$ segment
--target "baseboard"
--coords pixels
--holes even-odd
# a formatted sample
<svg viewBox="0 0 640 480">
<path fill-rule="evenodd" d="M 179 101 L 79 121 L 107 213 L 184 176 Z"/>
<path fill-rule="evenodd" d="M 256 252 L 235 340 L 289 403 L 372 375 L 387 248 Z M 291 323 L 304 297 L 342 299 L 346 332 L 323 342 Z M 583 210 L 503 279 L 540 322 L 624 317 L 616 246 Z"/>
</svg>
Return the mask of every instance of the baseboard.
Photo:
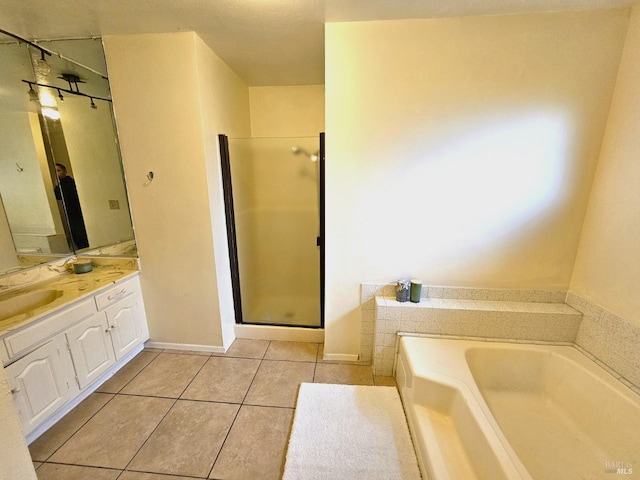
<svg viewBox="0 0 640 480">
<path fill-rule="evenodd" d="M 323 360 L 328 361 L 343 361 L 354 362 L 358 361 L 358 355 L 356 354 L 332 354 L 324 353 L 323 358 Z"/>
<path fill-rule="evenodd" d="M 190 351 L 204 352 L 217 353 L 225 353 L 225 348 L 222 346 L 215 346 L 192 344 L 171 343 L 159 342 L 147 342 L 144 347 L 152 348 L 173 350 Z"/>
<path fill-rule="evenodd" d="M 324 329 L 315 329 L 295 327 L 285 327 L 265 325 L 249 325 L 239 324 L 235 326 L 235 333 L 237 338 L 246 339 L 264 340 L 287 341 L 318 343 L 324 343 Z"/>
</svg>

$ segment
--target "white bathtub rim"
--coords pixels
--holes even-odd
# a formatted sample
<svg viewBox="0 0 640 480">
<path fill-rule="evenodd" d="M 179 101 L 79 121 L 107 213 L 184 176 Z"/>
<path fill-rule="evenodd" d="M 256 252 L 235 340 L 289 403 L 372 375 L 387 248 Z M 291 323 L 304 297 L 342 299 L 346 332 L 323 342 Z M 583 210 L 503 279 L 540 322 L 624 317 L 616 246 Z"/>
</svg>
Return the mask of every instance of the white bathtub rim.
<svg viewBox="0 0 640 480">
<path fill-rule="evenodd" d="M 526 480 L 531 477 L 502 431 L 476 385 L 466 360 L 464 351 L 460 352 L 460 347 L 455 350 L 451 349 L 446 353 L 453 353 L 445 364 L 435 365 L 431 363 L 419 363 L 411 362 L 410 367 L 412 374 L 416 377 L 420 377 L 442 383 L 458 390 L 467 401 L 481 427 L 487 433 L 490 444 L 506 452 L 511 462 L 515 464 L 517 470 Z M 503 459 L 502 455 L 498 455 L 499 459 Z M 407 337 L 411 338 L 424 338 L 422 337 Z M 519 343 L 518 348 L 523 346 Z M 442 340 L 438 338 L 432 340 Z"/>
<path fill-rule="evenodd" d="M 465 400 L 481 430 L 495 455 L 497 461 L 507 478 L 514 479 L 529 480 L 533 479 L 504 435 L 493 416 L 484 402 L 479 402 L 471 389 L 463 379 L 450 374 L 434 371 L 423 373 L 416 369 L 414 362 L 410 362 L 408 368 L 412 376 L 424 378 L 444 385 L 458 391 Z M 445 465 L 440 447 L 436 441 L 426 447 L 428 459 L 423 458 L 422 451 L 418 454 L 429 480 L 459 480 L 451 478 Z M 420 405 L 414 402 L 408 402 L 405 397 L 401 395 L 410 425 L 413 429 L 423 431 L 416 423 L 414 405 Z M 436 439 L 435 434 L 432 429 L 429 433 L 432 440 Z"/>
<path fill-rule="evenodd" d="M 401 337 L 398 346 L 398 354 L 402 348 L 402 343 L 410 344 L 426 339 L 430 344 L 429 354 L 433 352 L 432 347 L 437 352 L 440 348 L 445 350 L 444 361 L 427 363 L 411 359 L 407 367 L 412 375 L 441 383 L 458 390 L 465 398 L 480 425 L 485 421 L 490 425 L 489 436 L 496 439 L 500 448 L 506 452 L 520 474 L 513 478 L 532 479 L 531 475 L 511 446 L 495 419 L 476 384 L 466 357 L 466 351 L 472 348 L 502 348 L 522 350 L 541 350 L 557 356 L 563 356 L 567 361 L 575 364 L 596 381 L 602 382 L 616 393 L 636 405 L 639 401 L 639 395 L 583 352 L 570 344 L 540 344 L 502 341 L 496 342 L 481 341 L 457 338 L 435 337 L 424 335 L 407 335 Z M 449 479 L 448 474 L 441 477 L 435 476 L 429 480 Z M 448 339 L 451 343 L 435 343 L 434 342 Z M 503 458 L 498 454 L 498 459 Z"/>
<path fill-rule="evenodd" d="M 571 342 L 547 342 L 511 341 L 499 339 L 472 339 L 465 337 L 398 332 L 399 340 L 403 338 L 415 338 L 433 340 L 446 340 L 452 342 L 459 350 L 461 344 L 473 344 L 474 347 L 519 349 L 546 350 L 550 349 L 562 351 L 567 359 L 573 363 L 582 366 L 588 374 L 602 381 L 632 402 L 640 402 L 640 394 L 636 392 L 620 379 L 623 377 L 600 363 L 587 351 Z M 448 367 L 431 370 L 434 365 L 429 366 L 429 371 L 435 371 L 452 378 L 457 378 L 464 384 L 468 383 L 469 375 L 473 381 L 473 376 L 465 360 L 464 365 L 467 365 L 464 377 L 454 374 L 454 370 Z M 424 364 L 422 368 L 428 368 Z M 462 353 L 463 359 L 466 354 Z M 398 341 L 398 351 L 400 343 Z M 467 349 L 464 345 L 462 349 Z"/>
<path fill-rule="evenodd" d="M 494 454 L 497 462 L 507 478 L 512 479 L 533 480 L 504 436 L 499 428 L 494 427 L 494 418 L 487 416 L 482 407 L 474 398 L 469 388 L 460 380 L 442 375 L 435 375 L 428 379 L 443 384 L 457 390 L 465 400 L 485 438 Z M 422 433 L 427 433 L 429 438 L 425 439 L 428 460 L 421 458 L 427 473 L 427 478 L 431 480 L 460 480 L 451 477 L 446 467 L 442 452 L 435 433 L 432 428 L 425 432 L 423 428 L 415 425 L 417 414 L 414 407 L 423 405 L 413 402 L 408 408 L 412 410 L 409 416 L 414 428 Z"/>
</svg>

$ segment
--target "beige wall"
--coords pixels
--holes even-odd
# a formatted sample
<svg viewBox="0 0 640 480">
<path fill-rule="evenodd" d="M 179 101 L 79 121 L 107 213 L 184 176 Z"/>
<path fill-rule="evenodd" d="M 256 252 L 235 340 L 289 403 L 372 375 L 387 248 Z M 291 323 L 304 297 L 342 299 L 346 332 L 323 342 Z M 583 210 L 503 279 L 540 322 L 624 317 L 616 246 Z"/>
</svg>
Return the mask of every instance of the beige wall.
<svg viewBox="0 0 640 480">
<path fill-rule="evenodd" d="M 327 234 L 327 308 L 325 352 L 357 354 L 359 325 L 359 284 L 364 281 L 392 282 L 402 277 L 418 277 L 426 283 L 457 286 L 528 288 L 568 288 L 590 188 L 601 144 L 628 20 L 628 10 L 615 11 L 330 24 L 326 26 Z"/>
<path fill-rule="evenodd" d="M 36 475 L 22 430 L 17 411 L 12 400 L 4 370 L 0 368 L 0 425 L 2 425 L 2 435 L 0 435 L 0 479 L 5 480 L 36 480 Z"/>
<path fill-rule="evenodd" d="M 231 137 L 238 136 L 244 137 L 250 135 L 249 108 L 249 96 L 247 87 L 239 78 L 200 38 L 196 37 L 196 50 L 202 111 L 202 130 L 204 134 L 205 154 L 210 210 L 210 225 L 214 246 L 215 273 L 217 282 L 217 292 L 224 346 L 228 348 L 235 338 L 235 317 L 227 236 L 219 150 L 217 135 L 223 133 Z"/>
<path fill-rule="evenodd" d="M 640 323 L 640 297 L 638 290 L 640 283 L 640 190 L 639 185 L 640 169 L 640 8 L 636 6 L 633 10 L 608 124 L 585 221 L 570 289 L 579 295 L 622 317 Z"/>
<path fill-rule="evenodd" d="M 249 131 L 248 89 L 238 77 L 208 49 L 194 33 L 176 33 L 126 36 L 108 36 L 104 38 L 105 49 L 135 232 L 142 266 L 141 280 L 152 342 L 208 346 L 221 346 L 233 341 L 230 314 L 233 310 L 228 272 L 222 275 L 226 243 L 221 241 L 225 226 L 221 208 L 221 184 L 217 163 L 217 133 L 246 135 Z M 154 180 L 149 184 L 146 177 L 149 170 L 154 172 Z"/>
<path fill-rule="evenodd" d="M 19 265 L 17 256 L 16 255 L 13 241 L 10 229 L 4 209 L 2 199 L 0 196 L 0 273 L 7 270 L 17 267 Z"/>
<path fill-rule="evenodd" d="M 294 86 L 250 87 L 251 131 L 252 137 L 294 137 L 315 136 L 324 131 L 325 108 L 324 97 L 324 85 L 310 85 L 308 86 Z"/>
</svg>

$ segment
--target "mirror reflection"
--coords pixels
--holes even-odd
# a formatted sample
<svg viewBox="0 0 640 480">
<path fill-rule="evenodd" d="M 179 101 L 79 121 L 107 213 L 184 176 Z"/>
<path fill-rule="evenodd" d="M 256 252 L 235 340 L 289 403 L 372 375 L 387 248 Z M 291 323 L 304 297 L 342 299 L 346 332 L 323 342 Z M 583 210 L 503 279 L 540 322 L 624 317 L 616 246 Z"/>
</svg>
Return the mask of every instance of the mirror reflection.
<svg viewBox="0 0 640 480">
<path fill-rule="evenodd" d="M 0 32 L 0 200 L 0 274 L 52 260 L 57 257 L 76 253 L 102 255 L 135 255 L 136 251 L 116 132 L 114 126 L 109 87 L 101 41 L 93 39 L 41 42 L 34 47 Z"/>
</svg>

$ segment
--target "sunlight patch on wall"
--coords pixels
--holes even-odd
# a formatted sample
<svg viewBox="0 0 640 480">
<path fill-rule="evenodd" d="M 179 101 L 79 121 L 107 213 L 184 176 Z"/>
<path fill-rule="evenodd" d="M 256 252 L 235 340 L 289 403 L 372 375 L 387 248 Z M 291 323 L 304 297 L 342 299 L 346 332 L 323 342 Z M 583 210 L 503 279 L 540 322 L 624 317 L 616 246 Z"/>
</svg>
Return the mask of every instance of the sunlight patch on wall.
<svg viewBox="0 0 640 480">
<path fill-rule="evenodd" d="M 553 207 L 558 198 L 569 154 L 571 135 L 568 120 L 559 114 L 547 112 L 529 113 L 517 117 L 495 121 L 474 129 L 471 133 L 454 138 L 449 137 L 446 142 L 430 149 L 407 164 L 401 182 L 411 201 L 430 206 L 425 219 L 428 223 L 427 247 L 442 253 L 457 249 L 462 245 L 466 247 L 492 242 L 515 231 Z"/>
</svg>

